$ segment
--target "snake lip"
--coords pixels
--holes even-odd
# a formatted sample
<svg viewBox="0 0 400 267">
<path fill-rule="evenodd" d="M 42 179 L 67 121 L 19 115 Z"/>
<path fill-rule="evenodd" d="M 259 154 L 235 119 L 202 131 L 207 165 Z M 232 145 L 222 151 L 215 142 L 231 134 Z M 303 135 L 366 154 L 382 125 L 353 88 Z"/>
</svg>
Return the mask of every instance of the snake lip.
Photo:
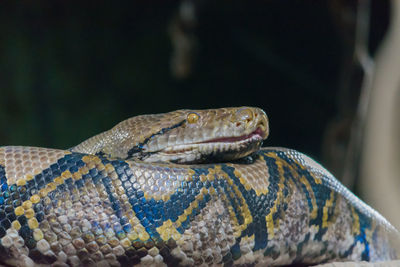
<svg viewBox="0 0 400 267">
<path fill-rule="evenodd" d="M 190 153 L 190 152 L 195 150 L 201 154 L 203 153 L 213 155 L 221 153 L 229 154 L 228 150 L 234 153 L 239 153 L 239 151 L 246 151 L 254 149 L 253 144 L 257 144 L 261 145 L 266 135 L 264 130 L 258 128 L 249 134 L 235 137 L 221 137 L 199 142 L 167 147 L 167 148 L 162 150 L 162 153 L 169 154 L 169 155 L 174 154 Z M 202 147 L 201 152 L 197 150 Z"/>
<path fill-rule="evenodd" d="M 262 141 L 261 140 L 265 139 L 265 132 L 263 131 L 259 128 L 256 129 L 256 130 L 249 134 L 236 137 L 224 137 L 216 138 L 197 143 L 197 144 L 214 143 L 231 143 L 238 142 L 246 140 Z"/>
</svg>

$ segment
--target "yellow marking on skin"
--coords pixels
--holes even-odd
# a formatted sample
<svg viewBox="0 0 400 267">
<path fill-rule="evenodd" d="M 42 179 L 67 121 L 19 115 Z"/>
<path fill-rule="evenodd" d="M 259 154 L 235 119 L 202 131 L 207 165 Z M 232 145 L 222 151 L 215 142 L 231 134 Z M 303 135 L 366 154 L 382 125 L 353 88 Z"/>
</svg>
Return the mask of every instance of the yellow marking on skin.
<svg viewBox="0 0 400 267">
<path fill-rule="evenodd" d="M 82 161 L 87 164 L 90 162 L 91 162 L 95 159 L 93 158 L 97 158 L 96 156 L 92 155 L 86 155 L 82 157 Z"/>
<path fill-rule="evenodd" d="M 214 173 L 212 174 L 208 174 L 207 176 L 207 180 L 210 181 L 214 181 L 215 179 L 215 174 Z"/>
<path fill-rule="evenodd" d="M 271 212 L 265 217 L 267 230 L 268 234 L 268 239 L 273 239 L 274 237 L 274 227 L 273 214 L 275 211 L 271 209 Z"/>
<path fill-rule="evenodd" d="M 26 210 L 32 207 L 32 202 L 30 200 L 26 200 L 28 201 L 24 201 L 22 204 L 22 207 Z"/>
<path fill-rule="evenodd" d="M 214 187 L 210 187 L 208 190 L 209 193 L 213 195 L 217 195 L 215 194 L 217 193 Z"/>
<path fill-rule="evenodd" d="M 213 176 L 216 176 L 224 179 L 230 184 L 233 191 L 228 192 L 232 199 L 238 199 L 240 209 L 239 214 L 244 218 L 244 223 L 240 225 L 238 224 L 235 213 L 230 204 L 228 208 L 231 218 L 235 218 L 235 224 L 237 224 L 236 231 L 234 231 L 235 237 L 239 237 L 241 234 L 253 220 L 250 210 L 241 192 L 238 187 L 229 176 L 222 170 L 220 165 L 216 165 L 214 169 L 210 168 L 209 171 Z"/>
<path fill-rule="evenodd" d="M 371 225 L 370 229 L 365 229 L 365 231 L 366 239 L 368 243 L 372 243 L 373 241 L 372 242 L 373 235 L 376 229 L 376 221 L 373 220 L 371 223 Z"/>
<path fill-rule="evenodd" d="M 198 201 L 196 200 L 197 201 L 193 201 L 193 208 L 198 208 Z M 203 199 L 203 195 L 200 195 L 199 198 L 200 201 L 204 200 Z"/>
<path fill-rule="evenodd" d="M 187 173 L 188 177 L 192 178 L 195 174 L 195 171 L 192 169 L 188 169 L 188 175 Z"/>
<path fill-rule="evenodd" d="M 352 206 L 351 205 L 351 209 L 353 220 L 352 230 L 355 235 L 359 235 L 360 233 L 360 226 L 359 217 L 354 207 Z"/>
<path fill-rule="evenodd" d="M 328 219 L 328 212 L 330 207 L 332 207 L 334 198 L 334 191 L 332 190 L 330 194 L 330 197 L 326 202 L 323 208 L 322 224 L 322 228 L 325 228 L 329 226 L 333 222 L 329 222 Z"/>
<path fill-rule="evenodd" d="M 30 201 L 34 204 L 38 203 L 40 200 L 40 196 L 36 194 L 35 194 L 30 197 Z"/>
<path fill-rule="evenodd" d="M 16 184 L 18 185 L 16 186 L 22 186 L 26 184 L 26 180 L 24 179 L 18 179 Z"/>
<path fill-rule="evenodd" d="M 173 222 L 169 219 L 166 221 L 164 221 L 163 225 L 157 228 L 156 229 L 160 236 L 164 241 L 168 241 L 173 236 L 179 237 L 175 239 L 176 240 L 180 239 L 180 235 L 178 231 L 176 229 Z"/>
<path fill-rule="evenodd" d="M 315 196 L 311 186 L 309 182 L 308 181 L 305 176 L 301 176 L 300 178 L 300 182 L 305 185 L 306 189 L 309 194 L 309 196 L 311 199 L 312 206 L 312 210 L 310 214 L 310 218 L 313 219 L 315 219 L 316 218 L 318 213 L 318 209 Z"/>
<path fill-rule="evenodd" d="M 143 229 L 138 231 L 138 236 L 141 241 L 144 242 L 150 239 L 150 236 L 149 235 L 144 228 Z"/>
<path fill-rule="evenodd" d="M 82 175 L 80 171 L 78 171 L 72 174 L 72 178 L 76 181 L 76 180 L 80 180 L 82 177 Z"/>
<path fill-rule="evenodd" d="M 25 217 L 29 219 L 33 217 L 35 214 L 34 210 L 31 208 L 26 210 L 25 211 Z"/>
<path fill-rule="evenodd" d="M 14 220 L 16 221 L 13 221 L 11 225 L 12 225 L 12 228 L 16 229 L 14 230 L 19 230 L 21 227 L 21 225 L 19 221 L 18 220 Z"/>
<path fill-rule="evenodd" d="M 250 191 L 251 190 L 251 186 L 246 182 L 242 176 L 238 176 L 240 177 L 239 179 L 241 183 L 245 188 L 246 191 Z"/>
<path fill-rule="evenodd" d="M 227 180 L 229 185 L 232 186 L 234 183 L 232 179 L 225 179 Z M 226 178 L 225 176 L 224 178 Z"/>
<path fill-rule="evenodd" d="M 209 168 L 208 170 L 209 174 L 216 174 L 220 172 L 222 170 L 220 165 L 216 165 L 212 168 Z"/>
<path fill-rule="evenodd" d="M 48 192 L 49 192 L 47 188 L 43 188 L 39 190 L 39 193 L 40 197 L 45 198 L 43 197 L 47 196 Z"/>
<path fill-rule="evenodd" d="M 200 178 L 199 176 L 201 182 L 205 182 L 207 180 L 207 176 L 203 174 L 201 176 L 200 174 Z"/>
<path fill-rule="evenodd" d="M 245 246 L 251 249 L 253 249 L 255 244 L 255 234 L 254 234 L 250 236 L 248 236 L 246 235 L 242 237 L 240 243 L 240 247 L 244 247 Z"/>
<path fill-rule="evenodd" d="M 217 165 L 213 168 L 209 168 L 208 171 L 209 172 L 206 176 L 207 180 L 210 181 L 214 181 L 215 179 L 216 173 L 221 171 L 221 167 L 218 165 Z"/>
<path fill-rule="evenodd" d="M 34 228 L 33 234 L 33 238 L 36 240 L 34 241 L 38 241 L 44 238 L 44 235 L 41 229 L 37 228 L 35 230 Z"/>
<path fill-rule="evenodd" d="M 72 175 L 70 171 L 69 170 L 65 170 L 67 171 L 64 171 L 61 175 L 62 178 L 67 179 L 72 177 Z"/>
<path fill-rule="evenodd" d="M 28 220 L 28 224 L 29 228 L 33 230 L 34 229 L 38 228 L 39 224 L 36 218 L 32 217 L 34 218 L 31 218 Z"/>
<path fill-rule="evenodd" d="M 136 241 L 134 240 L 139 239 L 142 241 L 147 241 L 150 237 L 143 226 L 142 225 L 139 220 L 136 216 L 130 216 L 130 220 L 129 221 L 132 226 L 132 230 L 127 234 L 128 238 L 132 240 L 130 241 Z"/>
<path fill-rule="evenodd" d="M 48 183 L 45 187 L 39 190 L 39 195 L 37 196 L 43 198 L 47 196 L 47 194 L 57 189 L 57 185 L 63 184 L 65 180 L 72 177 L 72 175 L 70 171 L 69 170 L 65 170 L 60 176 L 54 178 L 53 181 L 53 182 Z M 40 200 L 39 198 L 38 202 Z M 78 171 L 79 173 L 79 170 Z"/>
<path fill-rule="evenodd" d="M 275 227 L 275 223 L 277 226 L 278 222 L 279 221 L 275 222 L 274 223 L 273 216 L 278 210 L 278 205 L 282 203 L 283 197 L 283 193 L 284 183 L 285 179 L 284 174 L 283 164 L 287 164 L 287 167 L 289 167 L 289 169 L 292 169 L 290 165 L 283 161 L 274 154 L 272 153 L 266 153 L 271 157 L 275 158 L 276 159 L 275 164 L 277 165 L 279 176 L 278 189 L 276 198 L 273 206 L 270 210 L 269 214 L 265 216 L 267 230 L 268 234 L 268 238 L 270 239 L 274 238 Z"/>
<path fill-rule="evenodd" d="M 89 173 L 89 170 L 87 166 L 82 166 L 81 170 L 80 168 L 79 171 L 81 174 L 82 175 L 84 175 Z"/>
<path fill-rule="evenodd" d="M 25 176 L 25 180 L 28 181 L 32 180 L 34 177 L 34 175 L 30 174 L 26 174 Z"/>
<path fill-rule="evenodd" d="M 64 179 L 61 177 L 56 177 L 55 179 L 54 177 L 54 182 L 59 185 L 64 183 Z"/>
<path fill-rule="evenodd" d="M 130 241 L 134 241 L 139 238 L 138 233 L 135 231 L 130 231 L 127 235 L 127 236 Z"/>
<path fill-rule="evenodd" d="M 57 188 L 57 184 L 55 182 L 51 182 L 47 184 L 46 187 L 48 188 L 48 192 L 52 192 L 53 191 Z"/>
<path fill-rule="evenodd" d="M 23 215 L 25 211 L 23 207 L 21 206 L 19 206 L 15 208 L 14 211 L 15 215 L 18 216 Z"/>
<path fill-rule="evenodd" d="M 121 245 L 125 248 L 129 248 L 131 245 L 131 241 L 127 238 L 124 239 L 120 241 Z"/>
<path fill-rule="evenodd" d="M 107 163 L 105 166 L 105 168 L 107 172 L 107 173 L 111 173 L 115 170 L 113 165 L 111 163 Z"/>
<path fill-rule="evenodd" d="M 190 203 L 188 209 L 187 207 L 179 217 L 178 215 L 178 219 L 175 223 L 174 221 L 174 227 L 177 228 L 181 226 L 182 222 L 186 221 L 188 216 L 192 214 L 193 210 L 194 209 L 198 208 L 199 202 L 203 200 L 205 195 L 209 193 L 210 190 L 205 189 L 207 188 L 202 188 L 200 192 L 195 198 L 195 200 Z"/>
<path fill-rule="evenodd" d="M 99 172 L 104 171 L 105 170 L 105 166 L 101 163 L 97 163 L 99 164 L 96 164 L 96 167 Z"/>
</svg>

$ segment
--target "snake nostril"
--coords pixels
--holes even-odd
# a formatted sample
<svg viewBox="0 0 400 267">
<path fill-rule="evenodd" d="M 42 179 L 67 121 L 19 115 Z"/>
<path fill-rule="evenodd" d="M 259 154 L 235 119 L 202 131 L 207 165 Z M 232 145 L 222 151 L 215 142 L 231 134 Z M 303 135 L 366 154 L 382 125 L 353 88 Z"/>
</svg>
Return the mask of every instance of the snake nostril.
<svg viewBox="0 0 400 267">
<path fill-rule="evenodd" d="M 239 123 L 238 121 L 236 124 L 237 127 L 240 127 L 241 125 L 240 121 Z"/>
</svg>

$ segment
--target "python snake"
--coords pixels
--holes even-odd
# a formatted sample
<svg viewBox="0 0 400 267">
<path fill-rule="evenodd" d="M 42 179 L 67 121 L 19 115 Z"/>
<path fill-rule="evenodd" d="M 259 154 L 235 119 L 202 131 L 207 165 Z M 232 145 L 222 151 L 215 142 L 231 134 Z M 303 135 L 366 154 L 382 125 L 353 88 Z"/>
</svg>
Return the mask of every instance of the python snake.
<svg viewBox="0 0 400 267">
<path fill-rule="evenodd" d="M 181 110 L 163 114 L 137 116 L 122 122 L 110 130 L 94 137 L 68 150 L 14 146 L 0 147 L 0 264 L 15 266 L 130 266 L 134 265 L 153 266 L 275 266 L 295 264 L 313 264 L 336 261 L 381 261 L 399 259 L 400 233 L 379 214 L 360 200 L 341 184 L 326 170 L 310 158 L 296 151 L 284 148 L 259 148 L 269 132 L 267 116 L 258 108 L 241 107 L 209 110 Z"/>
</svg>

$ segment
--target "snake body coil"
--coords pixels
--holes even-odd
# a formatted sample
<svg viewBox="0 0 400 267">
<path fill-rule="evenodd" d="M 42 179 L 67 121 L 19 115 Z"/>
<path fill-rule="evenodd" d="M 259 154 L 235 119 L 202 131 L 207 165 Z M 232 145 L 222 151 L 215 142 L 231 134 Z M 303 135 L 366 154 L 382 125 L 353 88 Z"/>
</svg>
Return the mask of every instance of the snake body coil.
<svg viewBox="0 0 400 267">
<path fill-rule="evenodd" d="M 10 146 L 0 148 L 0 263 L 15 266 L 130 266 L 138 264 L 152 266 L 234 265 L 265 266 L 289 265 L 294 263 L 314 264 L 332 261 L 380 261 L 398 259 L 400 235 L 382 216 L 357 198 L 320 165 L 301 153 L 283 148 L 258 148 L 268 133 L 267 118 L 261 110 L 254 108 L 233 108 L 228 109 L 201 111 L 180 111 L 157 117 L 143 117 L 148 121 L 160 120 L 157 126 L 147 124 L 149 131 L 142 130 L 135 136 L 132 124 L 120 125 L 69 150 Z M 210 128 L 204 127 L 206 134 L 198 134 L 185 140 L 178 135 L 186 131 L 190 137 L 191 130 L 209 123 Z M 194 162 L 203 164 L 180 164 L 160 162 L 165 160 L 179 162 Z M 230 161 L 244 156 L 249 160 Z M 214 115 L 207 119 L 210 112 Z"/>
</svg>

